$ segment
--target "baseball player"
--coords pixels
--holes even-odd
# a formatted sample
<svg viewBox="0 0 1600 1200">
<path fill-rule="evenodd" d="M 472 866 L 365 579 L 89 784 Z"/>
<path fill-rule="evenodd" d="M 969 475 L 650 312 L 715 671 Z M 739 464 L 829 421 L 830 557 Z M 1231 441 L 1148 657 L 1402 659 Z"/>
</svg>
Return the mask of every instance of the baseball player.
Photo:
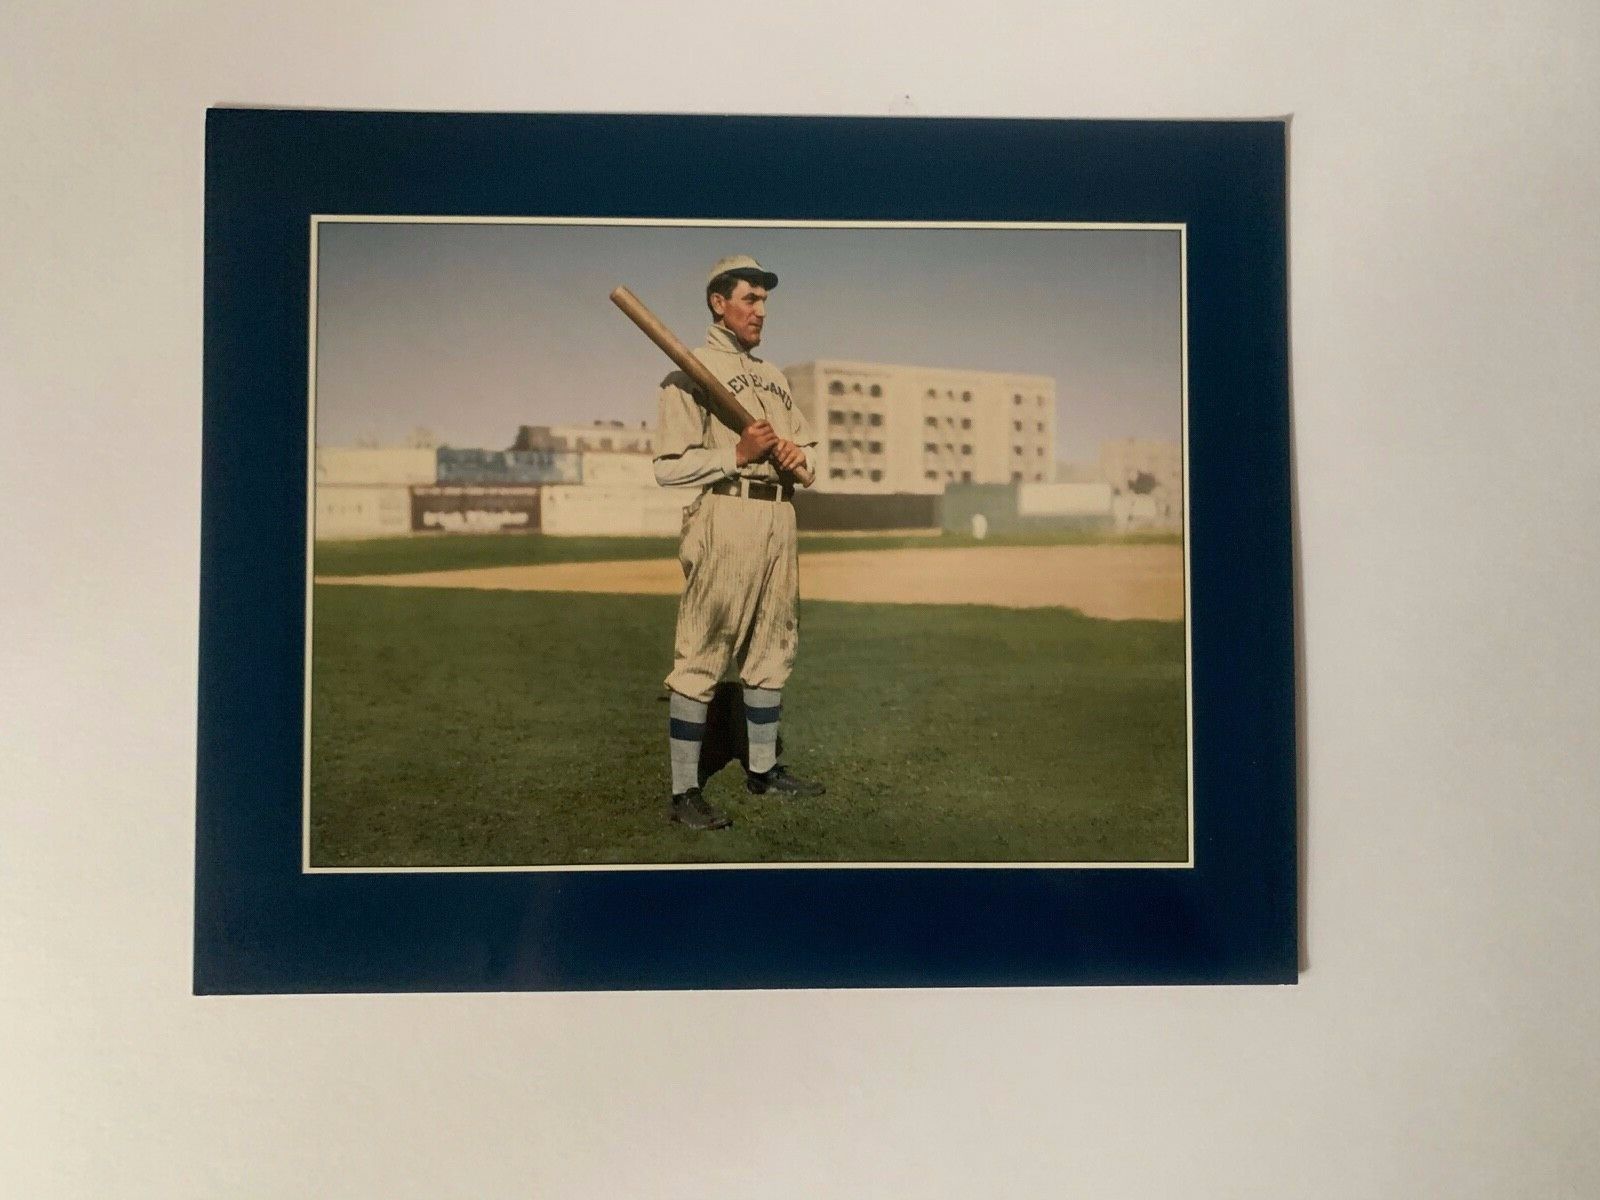
<svg viewBox="0 0 1600 1200">
<path fill-rule="evenodd" d="M 728 429 L 695 400 L 692 382 L 680 371 L 668 376 L 661 386 L 655 476 L 662 486 L 698 489 L 700 494 L 685 508 L 679 558 L 686 577 L 676 624 L 673 670 L 668 674 L 672 820 L 694 829 L 718 829 L 732 824 L 728 816 L 705 798 L 699 786 L 698 768 L 708 706 L 718 683 L 733 673 L 743 685 L 749 747 L 749 792 L 814 797 L 826 789 L 796 777 L 775 759 L 782 690 L 794 663 L 798 643 L 797 540 L 792 498 L 797 468 L 811 469 L 815 439 L 783 373 L 752 353 L 762 340 L 767 298 L 778 278 L 746 254 L 719 259 L 708 276 L 705 295 L 713 320 L 704 345 L 692 351 L 757 420 L 741 433 Z"/>
</svg>

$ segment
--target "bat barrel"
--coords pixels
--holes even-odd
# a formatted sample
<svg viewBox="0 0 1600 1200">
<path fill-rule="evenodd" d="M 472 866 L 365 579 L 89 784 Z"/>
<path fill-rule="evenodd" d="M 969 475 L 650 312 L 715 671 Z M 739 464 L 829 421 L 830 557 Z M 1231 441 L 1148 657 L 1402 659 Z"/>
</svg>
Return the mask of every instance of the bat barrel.
<svg viewBox="0 0 1600 1200">
<path fill-rule="evenodd" d="M 610 291 L 609 298 L 638 328 L 702 389 L 706 397 L 707 405 L 716 416 L 736 432 L 741 432 L 755 422 L 755 418 L 746 410 L 719 379 L 695 357 L 683 343 L 626 286 L 619 286 Z M 802 482 L 809 486 L 813 480 L 807 471 L 799 473 Z"/>
</svg>

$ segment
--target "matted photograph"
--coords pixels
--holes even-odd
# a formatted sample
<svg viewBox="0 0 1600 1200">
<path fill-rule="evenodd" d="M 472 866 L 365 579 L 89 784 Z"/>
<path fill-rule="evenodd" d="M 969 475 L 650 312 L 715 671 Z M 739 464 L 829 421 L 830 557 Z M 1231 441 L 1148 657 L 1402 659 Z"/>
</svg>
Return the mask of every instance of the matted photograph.
<svg viewBox="0 0 1600 1200">
<path fill-rule="evenodd" d="M 1285 124 L 216 110 L 207 116 L 205 404 L 194 988 L 201 993 L 1293 982 L 1298 968 L 1295 686 L 1289 436 Z M 710 168 L 737 147 L 740 183 Z"/>
<path fill-rule="evenodd" d="M 318 215 L 310 229 L 311 299 L 306 869 L 442 869 L 749 864 L 1191 864 L 1184 545 L 1184 227 L 1177 225 L 347 217 Z M 735 412 L 687 372 L 703 363 Z"/>
</svg>

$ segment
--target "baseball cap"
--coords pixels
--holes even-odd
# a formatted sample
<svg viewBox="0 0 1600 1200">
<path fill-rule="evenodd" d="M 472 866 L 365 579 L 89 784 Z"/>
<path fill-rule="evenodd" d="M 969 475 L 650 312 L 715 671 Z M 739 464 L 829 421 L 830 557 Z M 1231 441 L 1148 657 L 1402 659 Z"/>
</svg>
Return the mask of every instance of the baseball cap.
<svg viewBox="0 0 1600 1200">
<path fill-rule="evenodd" d="M 719 259 L 711 270 L 706 282 L 707 288 L 718 276 L 730 273 L 752 276 L 752 280 L 768 290 L 775 288 L 778 283 L 778 277 L 761 266 L 753 257 L 746 255 L 734 255 Z"/>
</svg>

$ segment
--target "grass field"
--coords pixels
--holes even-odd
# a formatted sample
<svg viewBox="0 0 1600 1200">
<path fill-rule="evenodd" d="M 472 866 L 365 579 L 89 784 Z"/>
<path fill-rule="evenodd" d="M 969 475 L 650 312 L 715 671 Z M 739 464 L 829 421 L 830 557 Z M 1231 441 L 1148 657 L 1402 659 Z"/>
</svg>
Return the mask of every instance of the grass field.
<svg viewBox="0 0 1600 1200">
<path fill-rule="evenodd" d="M 534 534 L 500 534 L 496 535 L 395 537 L 344 541 L 320 541 L 315 544 L 314 573 L 319 576 L 398 574 L 483 567 L 537 565 L 546 563 L 630 560 L 676 557 L 678 541 L 676 537 L 551 537 Z M 965 534 L 919 535 L 872 534 L 801 534 L 800 553 L 882 549 L 1099 544 L 1178 543 L 1176 534 L 1105 535 L 1070 531 L 1043 531 L 1036 533 L 991 536 L 981 541 Z"/>
<path fill-rule="evenodd" d="M 1184 649 L 1181 622 L 1095 621 L 1066 610 L 803 602 L 801 661 L 785 693 L 786 758 L 797 772 L 825 780 L 828 795 L 802 802 L 747 796 L 736 764 L 711 781 L 707 792 L 734 815 L 735 828 L 711 834 L 684 832 L 666 821 L 666 705 L 662 697 L 676 601 L 669 597 L 328 586 L 314 589 L 311 860 L 314 866 L 489 865 L 784 861 L 1182 861 L 1186 856 Z M 416 539 L 430 554 L 406 563 L 407 571 L 438 567 L 438 553 L 464 556 L 551 551 L 548 538 Z M 338 554 L 342 569 L 377 572 L 376 560 L 414 552 L 390 546 Z M 564 538 L 563 558 L 592 550 Z"/>
</svg>

